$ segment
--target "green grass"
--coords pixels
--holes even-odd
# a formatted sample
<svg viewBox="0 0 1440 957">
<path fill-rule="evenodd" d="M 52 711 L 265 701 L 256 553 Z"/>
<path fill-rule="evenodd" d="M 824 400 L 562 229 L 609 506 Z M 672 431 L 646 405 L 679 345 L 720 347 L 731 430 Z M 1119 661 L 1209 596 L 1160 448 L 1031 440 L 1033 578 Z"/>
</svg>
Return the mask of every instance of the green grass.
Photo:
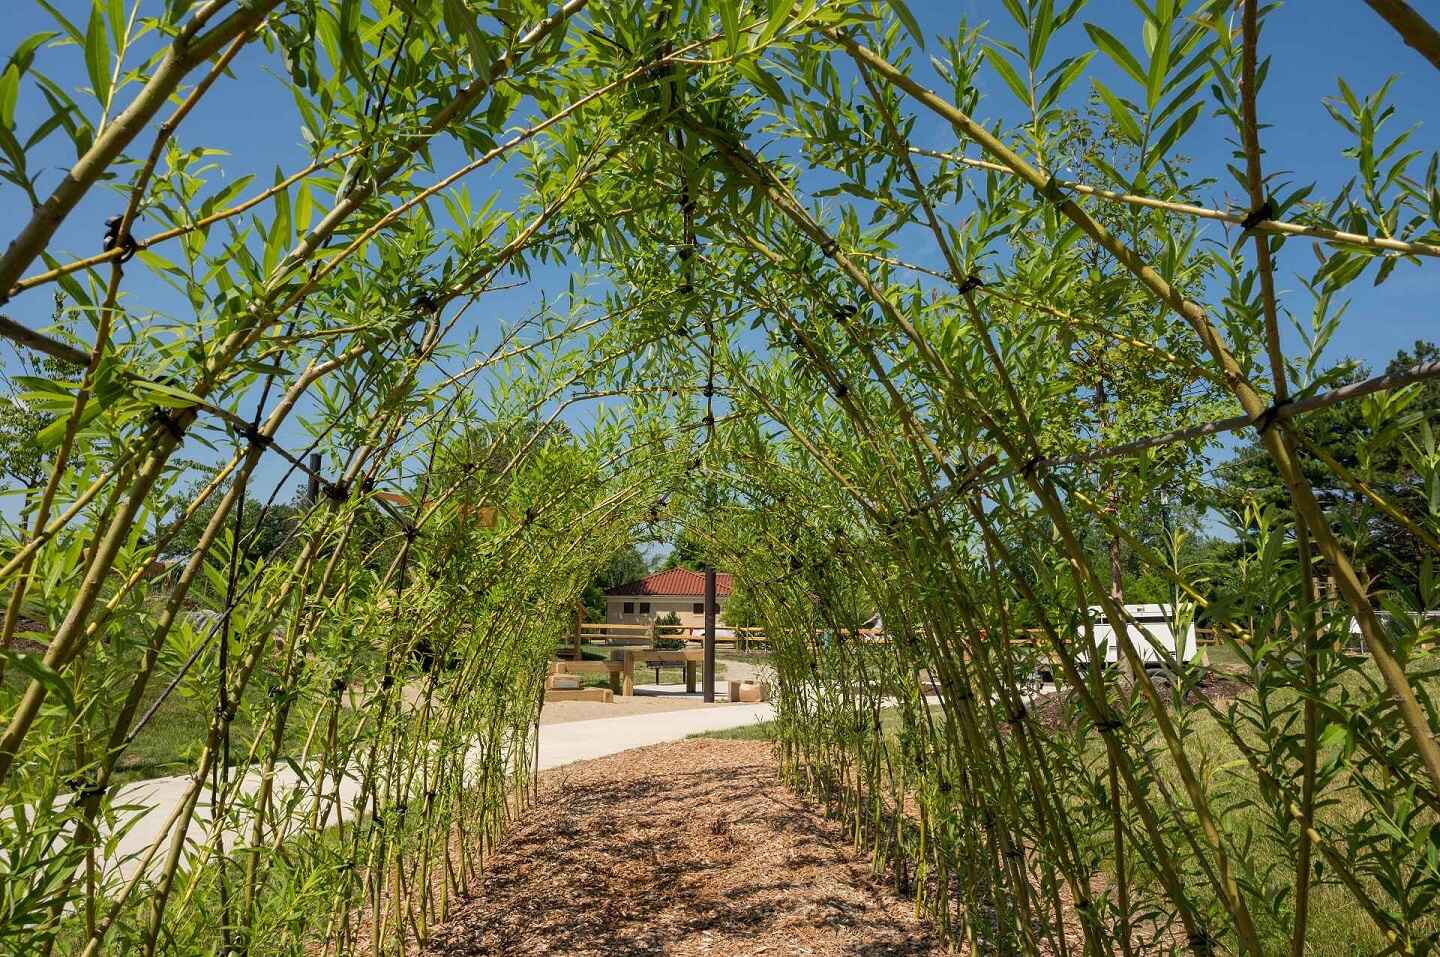
<svg viewBox="0 0 1440 957">
<path fill-rule="evenodd" d="M 186 697 L 181 687 L 170 693 L 118 760 L 112 778 L 114 784 L 187 773 L 193 769 L 203 747 L 215 706 L 213 697 Z M 256 703 L 255 709 L 242 707 L 231 723 L 231 762 L 237 764 L 246 760 L 256 730 L 255 711 L 263 710 L 265 704 L 256 688 L 263 688 L 266 678 L 258 675 L 246 700 Z M 299 758 L 314 715 L 328 702 L 299 699 L 292 708 L 285 731 L 283 755 Z M 157 675 L 151 681 L 135 720 L 139 721 L 160 698 L 170 680 Z M 3 684 L 7 697 L 23 694 L 28 680 L 19 669 L 7 669 Z M 350 708 L 341 708 L 340 731 L 342 735 L 360 719 Z M 256 753 L 263 756 L 269 745 L 267 728 L 266 739 Z"/>
<path fill-rule="evenodd" d="M 703 738 L 733 740 L 762 740 L 769 741 L 775 739 L 776 725 L 775 721 L 763 721 L 734 728 L 696 733 L 688 736 L 690 738 Z"/>
<path fill-rule="evenodd" d="M 1273 894 L 1289 883 L 1293 872 L 1294 851 L 1279 834 L 1252 773 L 1245 768 L 1240 753 L 1213 717 L 1198 710 L 1188 713 L 1184 733 L 1187 752 L 1206 784 L 1208 801 L 1231 839 L 1232 859 L 1249 877 L 1267 882 Z M 1383 951 L 1387 943 L 1359 904 L 1322 863 L 1322 879 L 1312 885 L 1306 953 L 1318 957 L 1346 957 Z M 1322 819 L 1332 826 L 1347 827 L 1375 813 L 1360 791 L 1342 772 L 1341 778 L 1331 783 L 1323 794 Z M 1288 951 L 1289 921 L 1254 908 L 1252 914 L 1268 954 Z M 774 721 L 696 734 L 689 737 L 734 740 L 774 740 L 778 729 Z M 1178 772 L 1167 751 L 1156 753 L 1156 768 L 1174 793 L 1183 794 Z M 1163 896 L 1156 879 L 1134 860 L 1130 861 L 1132 880 L 1143 893 Z M 1108 883 L 1115 872 L 1107 837 L 1098 836 L 1090 847 L 1101 854 L 1099 878 Z M 880 716 L 887 744 L 893 742 L 899 720 L 899 709 L 885 709 Z M 1085 756 L 1095 769 L 1104 768 L 1103 746 L 1093 734 Z M 1440 929 L 1440 918 L 1427 917 L 1411 928 L 1418 936 Z M 1342 680 L 1351 693 L 1360 691 L 1366 680 L 1358 673 Z M 1377 900 L 1383 899 L 1379 885 L 1363 875 L 1361 881 Z M 1282 693 L 1271 698 L 1273 706 L 1282 710 L 1288 705 Z M 1324 749 L 1320 763 L 1333 756 L 1333 749 Z M 941 721 L 944 717 L 937 705 L 933 710 Z"/>
</svg>

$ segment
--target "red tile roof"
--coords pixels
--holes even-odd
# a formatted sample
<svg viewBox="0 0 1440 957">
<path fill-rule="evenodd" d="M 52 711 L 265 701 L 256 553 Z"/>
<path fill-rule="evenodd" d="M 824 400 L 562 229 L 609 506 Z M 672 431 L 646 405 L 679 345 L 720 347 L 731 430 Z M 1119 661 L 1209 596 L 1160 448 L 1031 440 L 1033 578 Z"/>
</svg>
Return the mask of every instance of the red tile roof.
<svg viewBox="0 0 1440 957">
<path fill-rule="evenodd" d="M 675 568 L 651 574 L 640 580 L 626 583 L 606 591 L 606 596 L 629 596 L 634 595 L 704 597 L 704 573 L 684 568 Z M 732 576 L 728 573 L 716 572 L 716 593 L 719 598 L 728 597 L 732 590 Z"/>
</svg>

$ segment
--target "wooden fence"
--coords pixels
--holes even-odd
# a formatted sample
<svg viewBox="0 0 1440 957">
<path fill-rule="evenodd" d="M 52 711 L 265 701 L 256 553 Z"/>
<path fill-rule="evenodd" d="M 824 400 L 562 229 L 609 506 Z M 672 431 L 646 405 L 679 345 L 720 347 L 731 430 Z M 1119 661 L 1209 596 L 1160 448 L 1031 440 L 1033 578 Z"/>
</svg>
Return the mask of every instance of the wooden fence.
<svg viewBox="0 0 1440 957">
<path fill-rule="evenodd" d="M 704 630 L 702 626 L 647 624 L 582 623 L 577 624 L 576 646 L 587 642 L 599 644 L 654 644 L 657 639 L 677 639 L 689 642 L 703 641 Z M 768 647 L 769 641 L 762 628 L 716 627 L 716 643 L 732 646 L 736 651 L 746 651 L 756 646 Z"/>
</svg>

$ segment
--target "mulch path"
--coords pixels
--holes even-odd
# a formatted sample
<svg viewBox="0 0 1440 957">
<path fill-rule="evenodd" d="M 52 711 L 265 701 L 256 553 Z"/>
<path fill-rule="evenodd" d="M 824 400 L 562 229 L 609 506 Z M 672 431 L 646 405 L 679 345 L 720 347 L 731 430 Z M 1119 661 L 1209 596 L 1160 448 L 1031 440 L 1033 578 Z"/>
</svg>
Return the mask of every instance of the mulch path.
<svg viewBox="0 0 1440 957">
<path fill-rule="evenodd" d="M 434 930 L 425 955 L 462 955 L 794 955 L 871 957 L 943 954 L 950 952 L 914 914 L 912 902 L 897 898 L 870 875 L 868 856 L 856 853 L 840 825 L 821 816 L 782 785 L 767 742 L 695 739 L 634 750 L 548 772 L 537 803 L 525 812 L 491 858 L 475 896 L 458 904 L 450 921 Z"/>
</svg>

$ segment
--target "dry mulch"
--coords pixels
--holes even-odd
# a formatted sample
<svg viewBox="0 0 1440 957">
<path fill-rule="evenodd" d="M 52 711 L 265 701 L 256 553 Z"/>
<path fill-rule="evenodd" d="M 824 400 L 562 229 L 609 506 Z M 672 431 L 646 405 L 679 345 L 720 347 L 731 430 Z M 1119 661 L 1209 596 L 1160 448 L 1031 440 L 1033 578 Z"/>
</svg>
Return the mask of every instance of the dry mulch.
<svg viewBox="0 0 1440 957">
<path fill-rule="evenodd" d="M 823 818 L 780 783 L 768 742 L 695 739 L 633 750 L 563 768 L 545 774 L 539 798 L 498 847 L 474 896 L 458 904 L 450 921 L 434 930 L 426 955 L 790 955 L 881 957 L 950 953 L 914 914 L 912 904 L 889 893 L 870 873 L 868 857 L 855 852 L 839 823 Z"/>
<path fill-rule="evenodd" d="M 1250 690 L 1250 685 L 1234 676 L 1213 670 L 1205 672 L 1194 685 L 1186 689 L 1184 702 L 1189 705 L 1198 705 L 1204 699 L 1219 705 Z M 1073 691 L 1054 691 L 1035 697 L 1026 709 L 1041 727 L 1053 730 L 1070 726 L 1073 709 L 1071 698 Z M 1168 703 L 1170 692 L 1167 686 L 1161 693 Z"/>
</svg>

